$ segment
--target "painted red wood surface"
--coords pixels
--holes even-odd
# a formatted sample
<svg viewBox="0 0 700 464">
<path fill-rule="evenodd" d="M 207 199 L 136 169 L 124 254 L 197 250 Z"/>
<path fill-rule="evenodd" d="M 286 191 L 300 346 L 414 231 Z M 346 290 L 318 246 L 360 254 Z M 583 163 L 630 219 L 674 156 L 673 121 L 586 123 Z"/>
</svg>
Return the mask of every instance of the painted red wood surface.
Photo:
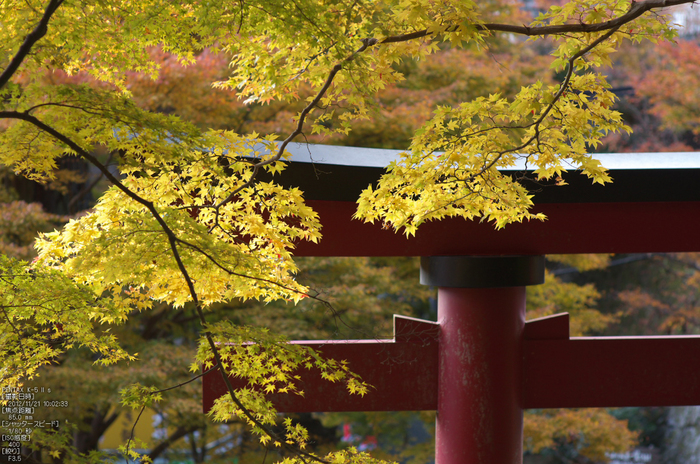
<svg viewBox="0 0 700 464">
<path fill-rule="evenodd" d="M 394 315 L 395 340 L 362 340 L 293 342 L 312 346 L 328 358 L 348 361 L 351 370 L 357 373 L 367 382 L 375 387 L 363 396 L 349 394 L 345 385 L 339 382 L 334 383 L 321 379 L 319 371 L 307 370 L 296 373 L 302 376 L 298 386 L 306 395 L 284 394 L 267 395 L 280 412 L 369 411 L 434 410 L 437 406 L 438 348 L 438 333 L 439 327 L 436 323 Z M 226 388 L 219 372 L 214 371 L 205 375 L 203 381 L 203 405 L 205 413 L 211 408 L 216 398 L 226 394 Z M 241 388 L 247 385 L 240 379 L 231 376 L 235 388 Z"/>
<path fill-rule="evenodd" d="M 524 408 L 555 408 L 700 405 L 700 336 L 604 337 L 568 337 L 568 314 L 542 321 L 548 326 L 538 334 L 532 333 L 524 345 L 522 398 Z"/>
<path fill-rule="evenodd" d="M 528 408 L 556 408 L 700 405 L 700 337 L 679 337 L 655 337 L 573 338 L 569 340 L 554 340 L 526 341 L 525 348 L 523 395 L 523 407 Z"/>
<path fill-rule="evenodd" d="M 438 320 L 441 329 L 439 362 L 441 375 L 437 387 L 439 391 L 436 421 L 436 462 L 440 464 L 505 463 L 519 463 L 522 459 L 523 414 L 520 402 L 521 341 L 525 323 L 525 287 L 502 288 L 438 288 Z"/>
<path fill-rule="evenodd" d="M 568 314 L 526 322 L 522 343 L 522 408 L 654 406 L 700 405 L 700 368 L 696 365 L 700 355 L 700 336 L 626 337 L 594 337 L 568 338 Z M 297 342 L 312 345 L 331 358 L 348 360 L 351 368 L 376 388 L 363 397 L 348 394 L 343 384 L 324 381 L 313 371 L 302 372 L 302 388 L 307 395 L 269 395 L 281 412 L 437 410 L 438 406 L 438 324 L 395 315 L 395 340 L 370 340 Z M 218 372 L 211 372 L 204 377 L 204 410 L 208 411 L 216 398 L 227 392 Z M 477 375 L 474 369 L 454 371 L 468 377 Z M 246 386 L 238 379 L 232 378 L 238 387 Z M 503 289 L 490 289 L 497 294 Z"/>
<path fill-rule="evenodd" d="M 298 256 L 428 256 L 451 255 L 529 255 L 575 253 L 634 253 L 700 251 L 700 240 L 696 231 L 700 228 L 700 202 L 585 203 L 539 204 L 533 210 L 547 215 L 547 221 L 532 221 L 512 224 L 501 230 L 495 230 L 492 224 L 454 218 L 423 224 L 414 237 L 408 238 L 376 223 L 370 224 L 352 219 L 356 206 L 353 202 L 319 201 L 307 201 L 319 214 L 323 227 L 323 237 L 319 244 L 304 242 L 298 244 L 294 252 Z"/>
</svg>

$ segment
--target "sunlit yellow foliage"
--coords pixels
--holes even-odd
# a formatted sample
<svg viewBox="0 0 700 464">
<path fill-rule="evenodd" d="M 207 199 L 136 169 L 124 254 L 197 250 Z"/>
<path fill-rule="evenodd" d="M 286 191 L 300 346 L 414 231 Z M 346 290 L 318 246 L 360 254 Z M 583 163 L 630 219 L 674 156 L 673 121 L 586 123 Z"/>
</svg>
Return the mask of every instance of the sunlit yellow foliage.
<svg viewBox="0 0 700 464">
<path fill-rule="evenodd" d="M 129 359 L 107 327 L 160 304 L 191 308 L 203 324 L 203 340 L 197 363 L 243 374 L 268 390 L 296 389 L 287 371 L 303 362 L 318 366 L 329 381 L 346 381 L 350 393 L 362 394 L 367 387 L 338 360 L 321 360 L 311 351 L 296 352 L 288 359 L 283 341 L 250 328 L 207 324 L 206 311 L 215 303 L 246 300 L 298 302 L 310 293 L 297 279 L 293 251 L 298 240 L 320 241 L 322 224 L 299 190 L 280 186 L 288 142 L 308 134 L 327 136 L 349 133 L 355 121 L 368 121 L 378 105 L 378 93 L 405 80 L 400 65 L 450 47 L 487 48 L 494 33 L 553 39 L 548 76 L 530 80 L 516 92 L 496 92 L 467 101 L 436 106 L 427 121 L 413 135 L 406 152 L 390 166 L 378 184 L 362 192 L 356 216 L 411 235 L 424 222 L 450 216 L 489 221 L 499 228 L 518 221 L 546 219 L 531 211 L 532 195 L 519 183 L 498 170 L 525 161 L 539 180 L 555 179 L 568 169 L 578 169 L 597 184 L 611 181 L 606 170 L 591 152 L 608 133 L 628 130 L 612 107 L 615 99 L 600 69 L 623 41 L 673 39 L 675 32 L 664 16 L 652 12 L 669 3 L 688 3 L 692 1 L 574 0 L 546 11 L 527 27 L 492 4 L 460 0 L 393 0 L 369 2 L 338 0 L 257 1 L 235 2 L 140 0 L 65 1 L 61 0 L 6 0 L 0 6 L 0 163 L 16 173 L 41 182 L 55 181 L 59 157 L 77 157 L 93 165 L 112 185 L 90 211 L 38 239 L 39 259 L 31 266 L 2 257 L 0 268 L 2 308 L 3 385 L 16 385 L 71 346 L 85 346 L 104 362 Z M 215 130 L 137 105 L 128 88 L 135 75 L 158 80 L 160 71 L 153 49 L 165 53 L 186 66 L 205 50 L 224 53 L 230 63 L 229 74 L 211 85 L 234 91 L 247 104 L 281 102 L 300 105 L 291 132 L 282 138 Z M 305 432 L 292 427 L 286 429 L 292 445 L 268 428 L 275 415 L 262 396 L 247 389 L 218 402 L 218 419 L 242 416 L 264 441 L 310 459 L 321 459 L 304 454 Z M 324 458 L 327 462 L 373 462 L 372 458 L 350 449 Z M 152 387 L 134 387 L 126 391 L 132 405 L 157 399 Z M 258 344 L 224 348 L 223 335 Z M 55 72 L 70 76 L 90 76 L 83 83 L 46 77 Z M 116 165 L 107 167 L 95 153 L 112 153 Z M 560 73 L 560 81 L 552 84 L 551 71 Z"/>
</svg>

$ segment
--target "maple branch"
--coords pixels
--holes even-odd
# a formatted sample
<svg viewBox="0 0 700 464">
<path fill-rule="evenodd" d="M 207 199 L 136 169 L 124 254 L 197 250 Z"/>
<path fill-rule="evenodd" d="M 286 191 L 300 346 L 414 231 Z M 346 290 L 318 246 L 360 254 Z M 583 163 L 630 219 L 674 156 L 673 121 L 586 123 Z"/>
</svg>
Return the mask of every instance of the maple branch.
<svg viewBox="0 0 700 464">
<path fill-rule="evenodd" d="M 333 67 L 330 71 L 323 85 L 314 98 L 300 113 L 296 128 L 279 146 L 276 154 L 269 159 L 255 164 L 250 177 L 245 183 L 234 190 L 223 200 L 213 207 L 218 211 L 220 207 L 233 200 L 238 193 L 244 189 L 252 186 L 259 172 L 260 168 L 280 160 L 287 146 L 299 135 L 303 133 L 304 122 L 309 114 L 319 103 L 330 87 L 338 72 L 342 70 L 344 64 L 355 59 L 357 55 L 363 52 L 370 47 L 380 42 L 376 39 L 372 38 L 362 39 L 362 46 Z"/>
<path fill-rule="evenodd" d="M 130 435 L 126 445 L 125 453 L 125 457 L 127 464 L 129 463 L 129 449 L 134 436 L 136 426 L 140 420 L 141 417 L 146 408 L 146 404 L 144 404 L 141 409 L 132 427 Z"/>
<path fill-rule="evenodd" d="M 191 427 L 185 430 L 183 427 L 179 427 L 173 434 L 151 451 L 148 456 L 153 460 L 169 447 L 172 443 L 186 434 L 197 429 L 199 427 Z M 212 371 L 219 367 L 215 366 L 182 383 L 166 388 L 148 392 L 149 395 L 166 392 L 186 385 L 202 377 Z M 133 425 L 129 439 L 127 442 L 125 457 L 128 464 L 129 458 L 128 454 L 131 442 L 133 440 L 135 429 L 146 407 L 146 403 L 144 403 Z"/>
<path fill-rule="evenodd" d="M 496 125 L 479 130 L 465 136 L 458 137 L 459 139 L 468 137 L 493 130 L 504 129 L 517 129 L 535 127 L 535 133 L 527 140 L 515 147 L 511 147 L 496 153 L 493 159 L 487 162 L 476 172 L 464 178 L 460 178 L 456 171 L 445 178 L 452 179 L 451 182 L 460 182 L 465 184 L 468 192 L 460 197 L 437 206 L 428 211 L 424 216 L 434 213 L 446 207 L 476 194 L 474 190 L 469 187 L 469 183 L 482 176 L 494 166 L 506 153 L 516 153 L 530 145 L 534 142 L 540 143 L 541 126 L 547 116 L 554 108 L 568 87 L 573 76 L 574 66 L 575 62 L 587 54 L 597 46 L 609 38 L 621 27 L 617 26 L 599 37 L 570 57 L 567 61 L 567 68 L 565 76 L 551 102 L 546 106 L 544 111 L 540 115 L 538 119 L 529 124 L 518 126 L 500 126 Z M 406 226 L 410 218 L 406 218 L 398 227 Z"/>
<path fill-rule="evenodd" d="M 537 36 L 556 35 L 568 33 L 584 33 L 601 32 L 607 30 L 616 29 L 633 20 L 639 17 L 646 12 L 657 9 L 686 4 L 692 4 L 697 2 L 697 0 L 647 0 L 642 2 L 633 2 L 627 12 L 621 16 L 605 22 L 592 24 L 586 23 L 556 25 L 531 27 L 525 26 L 516 26 L 504 24 L 492 24 L 488 23 L 476 27 L 480 29 L 487 31 L 506 32 L 530 36 Z"/>
<path fill-rule="evenodd" d="M 30 123 L 53 137 L 95 166 L 108 180 L 129 197 L 139 203 L 145 206 L 158 218 L 162 219 L 155 209 L 153 203 L 140 196 L 123 185 L 119 179 L 113 174 L 99 160 L 86 150 L 71 139 L 27 112 L 11 111 L 0 111 L 0 118 L 17 119 Z M 167 224 L 161 223 L 167 228 Z"/>
<path fill-rule="evenodd" d="M 575 61 L 587 54 L 597 46 L 612 36 L 621 26 L 617 26 L 604 34 L 576 53 L 567 60 L 567 71 L 565 77 L 553 99 L 547 106 L 538 119 L 530 125 L 535 127 L 535 132 L 529 139 L 518 146 L 499 152 L 495 158 L 481 169 L 478 173 L 471 176 L 470 181 L 483 174 L 494 166 L 503 155 L 519 151 L 528 146 L 534 141 L 539 139 L 540 133 L 540 127 L 547 115 L 551 112 L 566 90 L 570 83 L 573 73 Z"/>
<path fill-rule="evenodd" d="M 288 80 L 291 81 L 296 79 L 303 74 L 307 72 L 312 63 L 321 56 L 328 53 L 338 42 L 333 41 L 329 46 L 312 56 L 306 59 L 307 64 L 294 76 Z"/>
<path fill-rule="evenodd" d="M 643 2 L 633 2 L 626 13 L 611 20 L 596 24 L 582 23 L 545 26 L 519 26 L 495 23 L 488 23 L 473 25 L 477 30 L 485 32 L 506 32 L 530 36 L 560 35 L 570 33 L 589 33 L 609 31 L 586 48 L 575 55 L 569 63 L 570 71 L 573 62 L 587 53 L 601 42 L 609 37 L 623 25 L 637 18 L 648 11 L 661 8 L 696 2 L 698 0 L 647 0 Z M 276 154 L 269 159 L 255 164 L 250 177 L 244 184 L 234 190 L 223 200 L 213 207 L 218 211 L 221 206 L 233 200 L 240 191 L 253 185 L 260 169 L 281 159 L 285 149 L 297 136 L 303 133 L 303 127 L 307 116 L 319 103 L 329 88 L 338 72 L 342 71 L 344 63 L 351 61 L 359 54 L 373 46 L 393 43 L 404 42 L 433 35 L 428 29 L 387 37 L 382 39 L 370 38 L 362 39 L 362 46 L 331 69 L 323 85 L 315 97 L 300 113 L 296 128 L 279 146 Z M 562 94 L 571 77 L 570 73 L 557 94 L 553 102 L 534 124 L 538 130 L 540 124 Z M 502 155 L 514 150 L 505 150 L 479 172 L 482 174 L 495 164 Z M 533 138 L 515 150 L 522 148 L 539 139 L 539 131 L 537 130 Z M 457 25 L 447 30 L 452 31 L 457 30 Z"/>
<path fill-rule="evenodd" d="M 50 0 L 39 22 L 32 32 L 27 35 L 19 49 L 11 61 L 0 76 L 0 90 L 6 85 L 28 55 L 33 47 L 48 31 L 48 23 L 52 16 L 65 0 Z"/>
<path fill-rule="evenodd" d="M 149 392 L 149 394 L 162 393 L 179 388 L 192 382 L 202 377 L 212 371 L 218 368 L 215 366 L 195 376 L 188 380 L 176 385 L 162 389 Z"/>
<path fill-rule="evenodd" d="M 22 356 L 24 360 L 28 360 L 29 358 L 26 353 L 24 344 L 23 342 L 24 334 L 20 332 L 16 326 L 14 325 L 6 311 L 6 305 L 0 306 L 0 307 L 8 323 L 13 329 L 17 336 L 18 345 L 19 345 L 22 352 Z"/>
<path fill-rule="evenodd" d="M 639 17 L 646 12 L 657 9 L 686 4 L 694 4 L 699 0 L 647 0 L 642 2 L 633 2 L 626 13 L 616 18 L 600 23 L 580 23 L 540 26 L 518 26 L 510 24 L 493 23 L 476 24 L 472 26 L 481 32 L 504 32 L 528 36 L 537 36 L 560 35 L 571 33 L 587 33 L 600 32 L 621 27 Z M 378 43 L 383 44 L 404 42 L 433 35 L 427 28 L 419 31 L 382 38 Z M 448 32 L 456 31 L 458 26 L 449 27 Z"/>
<path fill-rule="evenodd" d="M 221 373 L 225 385 L 233 403 L 238 407 L 249 420 L 271 438 L 301 456 L 305 456 L 318 462 L 326 463 L 326 461 L 311 454 L 289 445 L 273 431 L 256 419 L 250 410 L 244 406 L 238 398 L 225 370 L 221 356 L 211 333 L 206 327 L 206 318 L 192 279 L 181 257 L 178 247 L 179 240 L 173 230 L 169 227 L 152 202 L 140 196 L 128 188 L 101 163 L 91 154 L 71 139 L 27 112 L 9 111 L 0 111 L 0 118 L 17 119 L 26 121 L 49 134 L 66 145 L 76 153 L 98 168 L 115 186 L 132 199 L 146 207 L 159 224 L 166 235 L 174 258 L 180 272 L 184 279 L 203 328 L 203 334 L 212 351 L 215 360 L 215 364 Z"/>
<path fill-rule="evenodd" d="M 316 294 L 307 293 L 303 293 L 298 290 L 273 280 L 260 277 L 249 276 L 244 274 L 238 273 L 228 268 L 213 256 L 196 245 L 181 239 L 176 239 L 182 244 L 198 252 L 211 261 L 214 265 L 230 275 L 259 281 L 276 286 L 285 290 L 295 293 L 301 294 L 305 297 L 320 303 L 329 310 L 334 317 L 341 321 L 343 325 L 353 330 L 358 330 L 352 327 L 340 317 L 343 314 L 337 310 L 330 301 L 324 299 L 318 296 L 321 293 L 315 290 Z"/>
</svg>

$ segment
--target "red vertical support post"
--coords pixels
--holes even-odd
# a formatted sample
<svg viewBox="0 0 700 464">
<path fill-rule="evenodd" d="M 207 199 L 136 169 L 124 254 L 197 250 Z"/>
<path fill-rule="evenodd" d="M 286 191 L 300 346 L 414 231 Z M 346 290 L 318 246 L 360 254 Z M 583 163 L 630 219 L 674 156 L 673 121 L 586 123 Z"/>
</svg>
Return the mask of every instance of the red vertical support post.
<svg viewBox="0 0 700 464">
<path fill-rule="evenodd" d="M 544 279 L 544 257 L 523 257 L 437 257 L 423 258 L 421 262 L 421 283 L 438 286 L 438 321 L 440 325 L 439 386 L 436 431 L 436 464 L 517 464 L 522 462 L 522 412 L 521 391 L 522 337 L 525 321 L 525 286 L 542 283 Z"/>
</svg>

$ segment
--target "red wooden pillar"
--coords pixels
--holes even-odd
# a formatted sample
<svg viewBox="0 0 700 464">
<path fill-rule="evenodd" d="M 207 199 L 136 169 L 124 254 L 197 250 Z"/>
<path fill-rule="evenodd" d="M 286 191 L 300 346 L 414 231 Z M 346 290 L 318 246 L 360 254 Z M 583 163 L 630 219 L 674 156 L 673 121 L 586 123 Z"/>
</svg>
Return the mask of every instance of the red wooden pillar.
<svg viewBox="0 0 700 464">
<path fill-rule="evenodd" d="M 438 286 L 438 322 L 440 326 L 440 342 L 437 421 L 436 426 L 436 464 L 514 464 L 522 462 L 522 405 L 521 396 L 523 344 L 523 331 L 525 323 L 525 286 L 542 283 L 544 278 L 544 261 L 542 257 L 429 257 L 421 260 L 421 283 Z"/>
</svg>

